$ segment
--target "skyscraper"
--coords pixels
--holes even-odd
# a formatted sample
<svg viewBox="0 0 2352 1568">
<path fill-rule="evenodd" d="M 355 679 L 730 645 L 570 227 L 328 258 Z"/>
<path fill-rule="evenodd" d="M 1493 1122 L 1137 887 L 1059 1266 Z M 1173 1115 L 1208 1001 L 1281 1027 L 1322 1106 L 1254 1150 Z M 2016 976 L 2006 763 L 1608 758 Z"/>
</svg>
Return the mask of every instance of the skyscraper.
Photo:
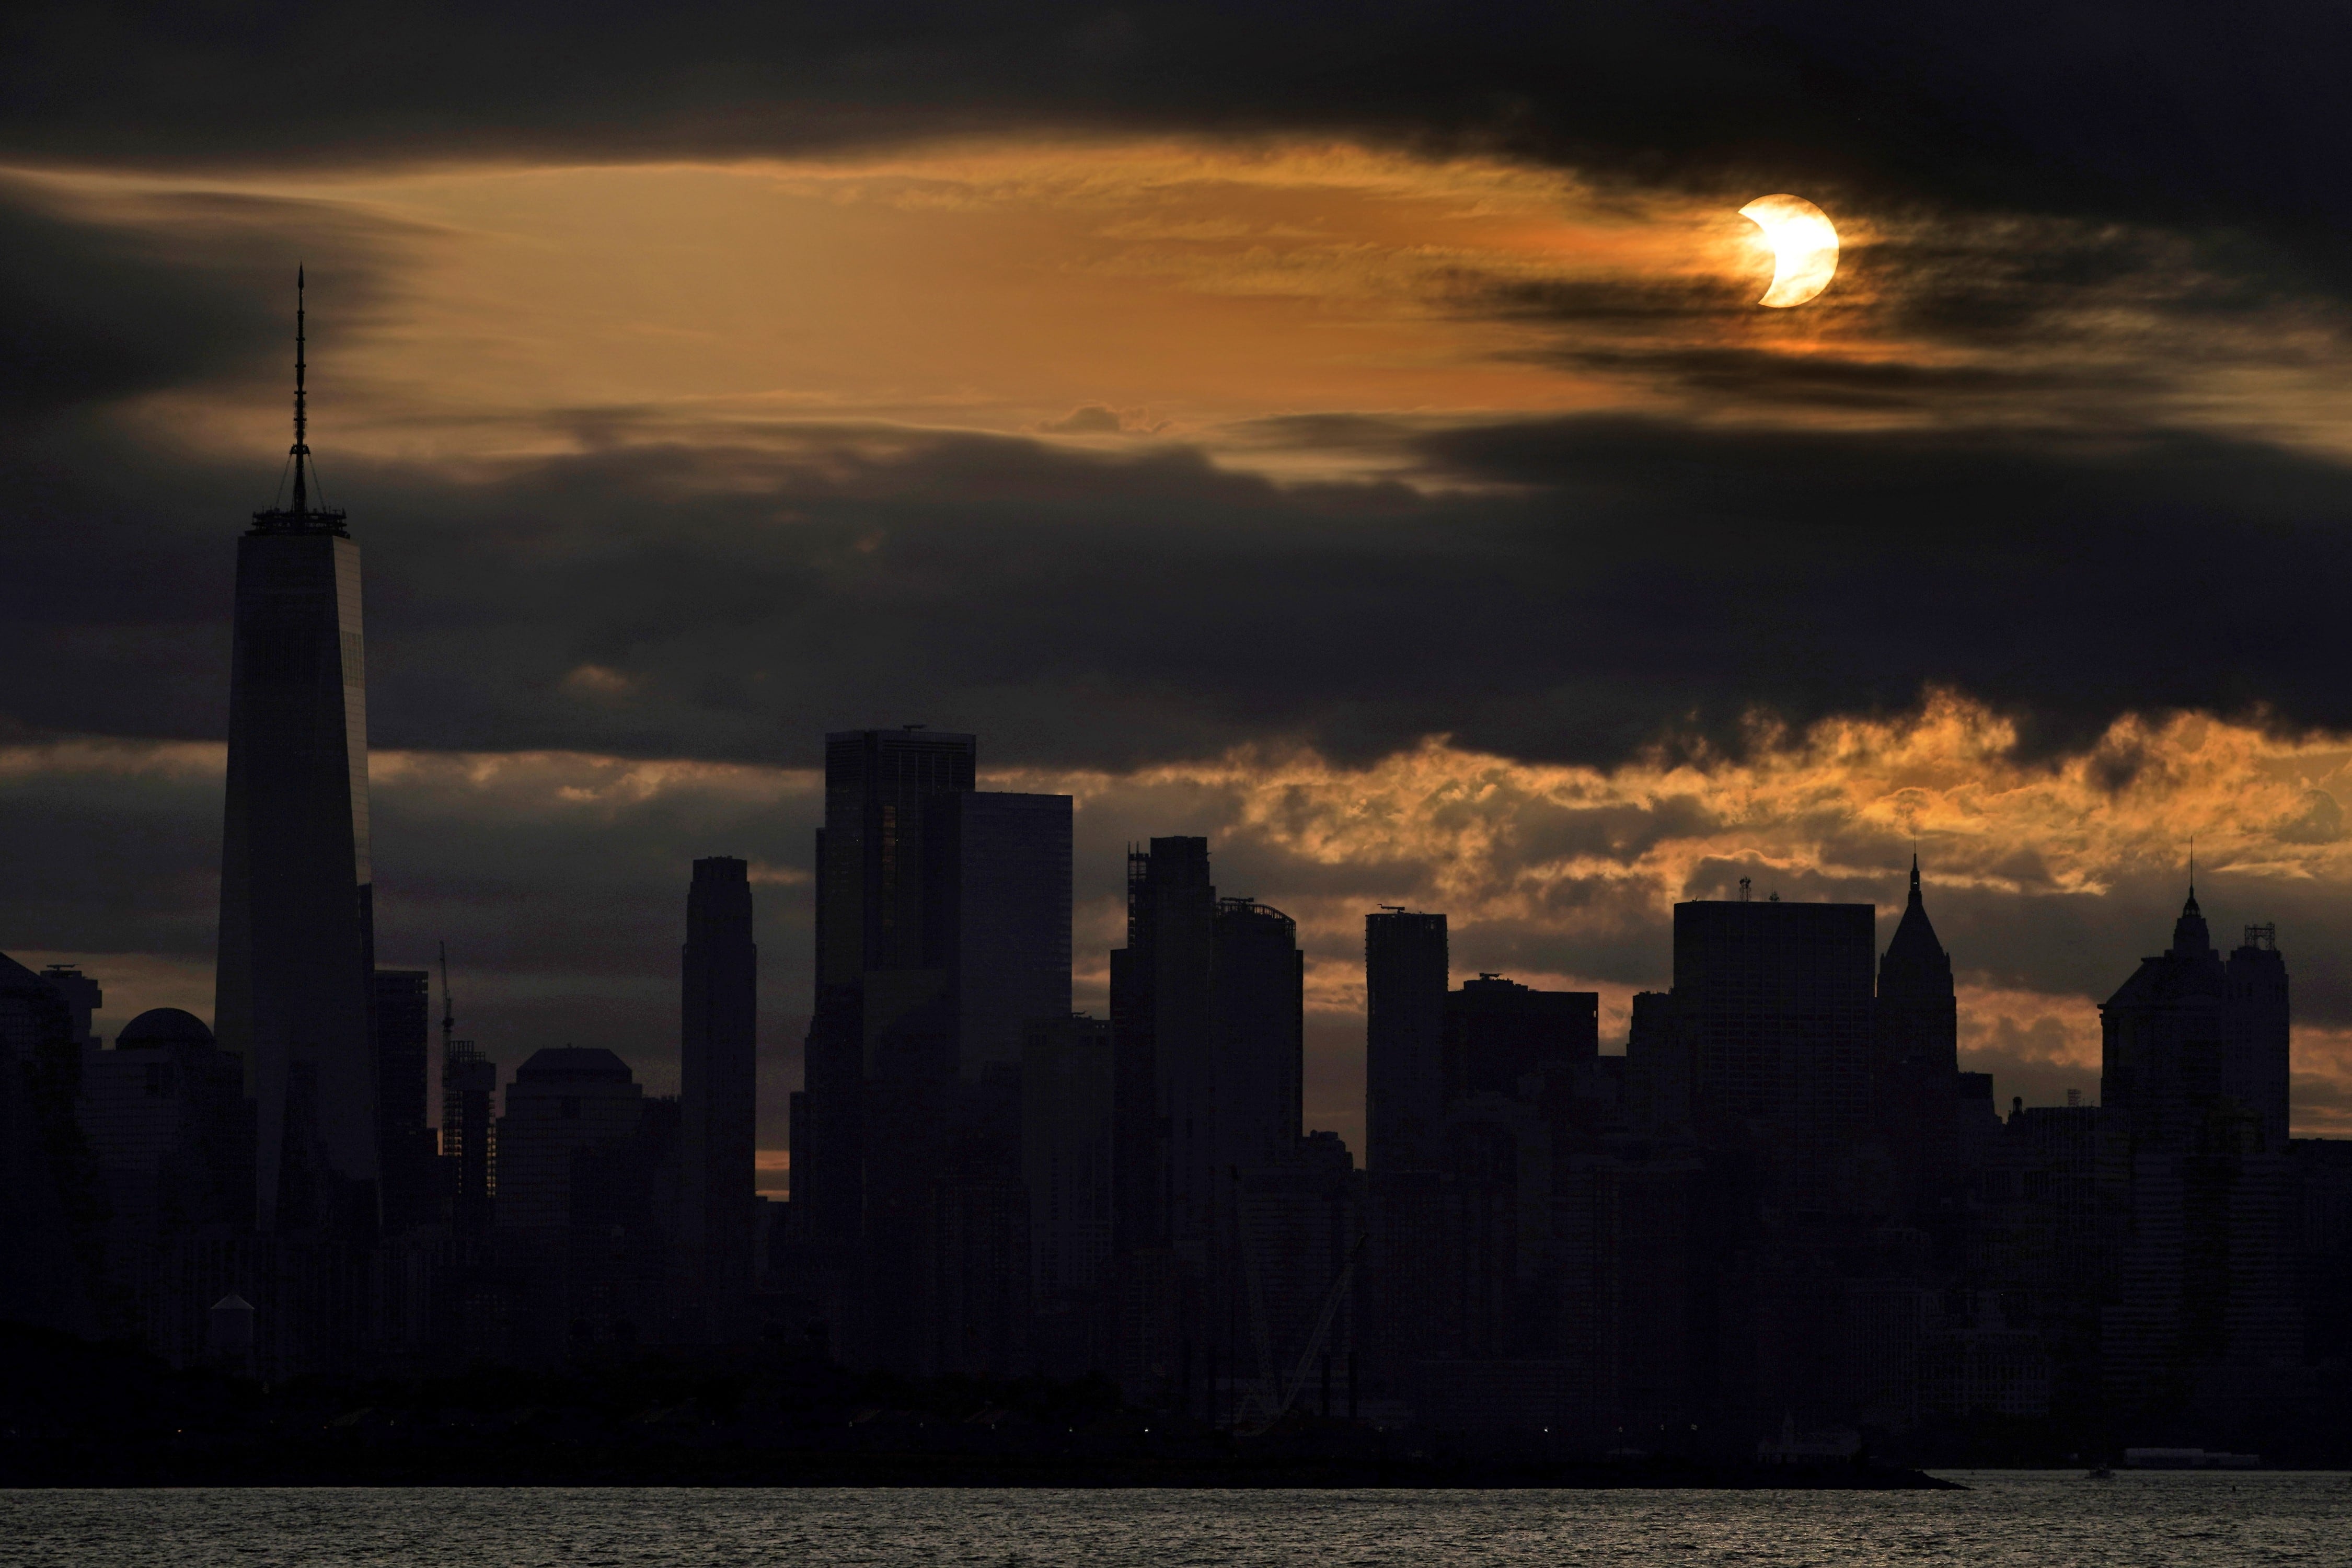
<svg viewBox="0 0 2352 1568">
<path fill-rule="evenodd" d="M 1873 1123 L 1896 1176 L 1898 1211 L 1923 1220 L 1942 1208 L 1957 1213 L 1960 1194 L 1953 1103 L 1958 1085 L 1956 996 L 1951 963 L 1925 910 L 1918 864 L 1915 854 L 1906 909 L 1879 963 L 1870 1087 Z"/>
<path fill-rule="evenodd" d="M 861 1303 L 835 1343 L 868 1364 L 954 1369 L 997 1365 L 1018 1338 L 1014 1301 L 1027 1297 L 1025 1205 L 1020 1199 L 1017 1073 L 1024 1026 L 1032 1018 L 1068 1016 L 1071 801 L 1066 797 L 976 793 L 974 737 L 910 727 L 827 735 L 825 823 L 817 840 L 817 992 L 807 1039 L 805 1089 L 795 1109 L 793 1202 L 809 1204 L 802 1228 L 816 1262 L 849 1286 L 824 1289 L 830 1299 Z M 1012 1279 L 992 1260 L 1019 1250 L 1025 1256 Z"/>
<path fill-rule="evenodd" d="M 1437 1169 L 1436 1128 L 1443 1108 L 1442 1058 L 1446 998 L 1450 984 L 1446 915 L 1389 909 L 1365 917 L 1367 1003 L 1366 1168 L 1378 1171 Z"/>
<path fill-rule="evenodd" d="M 1197 1146 L 1211 1166 L 1203 1185 L 1229 1201 L 1233 1173 L 1287 1161 L 1302 1135 L 1303 1024 L 1303 955 L 1297 948 L 1296 924 L 1286 914 L 1248 898 L 1219 899 L 1214 920 L 1209 1110 L 1213 1132 Z"/>
<path fill-rule="evenodd" d="M 1557 1072 L 1595 1060 L 1598 1054 L 1598 993 L 1540 991 L 1493 973 L 1482 973 L 1445 997 L 1442 1105 L 1484 1092 L 1512 1098 L 1521 1095 L 1523 1079 L 1537 1072 Z"/>
<path fill-rule="evenodd" d="M 1181 1215 L 1194 1215 L 1207 1197 L 1193 1188 L 1208 1168 L 1196 1145 L 1207 1136 L 1213 933 L 1216 901 L 1205 837 L 1169 837 L 1150 839 L 1148 850 L 1129 850 L 1127 944 L 1111 953 L 1111 1006 L 1116 1061 L 1115 1236 L 1120 1251 L 1164 1246 Z"/>
<path fill-rule="evenodd" d="M 430 1222 L 439 1208 L 433 1184 L 434 1136 L 426 1124 L 428 1093 L 429 974 L 428 971 L 380 969 L 374 972 L 372 1018 L 376 1069 L 378 1140 L 383 1175 L 383 1218 L 388 1232 Z"/>
<path fill-rule="evenodd" d="M 2104 1005 L 2101 1096 L 2111 1155 L 2102 1165 L 2102 1206 L 2119 1220 L 2116 1289 L 2101 1317 L 2102 1370 L 2109 1396 L 2126 1405 L 2162 1406 L 2203 1401 L 2290 1377 L 2305 1348 L 2293 1301 L 2290 1251 L 2294 1211 L 2286 1141 L 2287 977 L 2269 927 L 2255 927 L 2226 963 L 2214 949 L 2192 885 L 2165 953 L 2148 958 Z"/>
<path fill-rule="evenodd" d="M 360 553 L 341 510 L 311 504 L 307 442 L 303 315 L 298 273 L 297 353 L 290 505 L 257 512 L 237 549 L 215 1007 L 219 1044 L 242 1058 L 258 1112 L 257 1206 L 264 1229 L 365 1236 L 376 1225 L 380 1168 L 369 990 L 373 965 Z"/>
<path fill-rule="evenodd" d="M 733 858 L 710 858 L 695 861 L 688 910 L 688 940 L 682 952 L 680 1244 L 690 1300 L 688 1317 L 712 1342 L 730 1342 L 747 1330 L 753 1272 L 756 1140 L 756 952 L 747 862 Z"/>
<path fill-rule="evenodd" d="M 1070 796 L 973 791 L 954 794 L 934 807 L 934 857 L 944 879 L 944 961 L 953 985 L 960 1073 L 976 1079 L 990 1064 L 1018 1065 L 1030 1022 L 1066 1018 L 1070 1008 L 1073 802 Z"/>
<path fill-rule="evenodd" d="M 1674 910 L 1674 1019 L 1691 1049 L 1693 1112 L 1702 1128 L 1719 1133 L 1746 1129 L 1760 1133 L 1798 1189 L 1788 1195 L 1811 1207 L 1829 1201 L 1836 1173 L 1866 1114 L 1874 992 L 1874 910 L 1872 905 L 1741 900 L 1678 903 Z"/>
</svg>

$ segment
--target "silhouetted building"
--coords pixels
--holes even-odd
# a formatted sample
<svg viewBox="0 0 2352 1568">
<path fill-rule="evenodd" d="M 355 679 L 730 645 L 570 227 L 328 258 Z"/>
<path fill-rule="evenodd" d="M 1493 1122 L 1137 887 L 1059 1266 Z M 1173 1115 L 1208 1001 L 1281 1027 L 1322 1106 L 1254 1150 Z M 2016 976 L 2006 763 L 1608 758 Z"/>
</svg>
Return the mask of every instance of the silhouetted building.
<svg viewBox="0 0 2352 1568">
<path fill-rule="evenodd" d="M 1036 1342 L 1041 1365 L 1050 1373 L 1066 1377 L 1108 1366 L 1108 1326 L 1102 1310 L 1112 1264 L 1113 1132 L 1115 1093 L 1114 1049 L 1109 1023 L 1081 1015 L 1032 1022 L 1027 1027 L 1022 1063 L 1022 1174 L 1030 1213 L 1032 1289 L 1038 1318 Z"/>
<path fill-rule="evenodd" d="M 483 1057 L 473 1040 L 450 1040 L 446 1044 L 442 1070 L 442 1114 L 439 1131 L 440 1152 L 453 1228 L 460 1237 L 478 1236 L 490 1227 L 496 1187 L 497 1154 L 496 1094 L 499 1085 L 498 1064 Z"/>
<path fill-rule="evenodd" d="M 1366 1169 L 1375 1171 L 1433 1170 L 1438 1162 L 1435 1128 L 1443 1109 L 1445 1011 L 1450 981 L 1446 915 L 1387 909 L 1365 917 L 1367 1004 L 1366 1101 Z"/>
<path fill-rule="evenodd" d="M 440 1194 L 436 1191 L 436 1138 L 428 1124 L 429 972 L 422 970 L 378 970 L 373 973 L 373 1026 L 376 1068 L 376 1105 L 383 1173 L 383 1215 L 385 1231 L 394 1233 L 433 1222 L 441 1216 Z"/>
<path fill-rule="evenodd" d="M 258 512 L 238 546 L 232 651 L 215 1019 L 220 1046 L 242 1058 L 258 1114 L 257 1194 L 264 1229 L 365 1238 L 376 1228 L 380 1167 L 375 1068 L 369 1022 L 373 934 L 360 553 L 341 510 L 311 505 L 306 438 L 299 302 L 291 505 Z"/>
<path fill-rule="evenodd" d="M 1906 906 L 1879 965 L 1870 1081 L 1872 1121 L 1896 1182 L 1895 1212 L 1916 1223 L 1929 1223 L 1947 1235 L 1958 1224 L 1962 1180 L 1950 1108 L 1958 1069 L 1957 1006 L 1951 963 L 1925 910 L 1918 865 L 1914 856 Z"/>
<path fill-rule="evenodd" d="M 853 1361 L 900 1368 L 996 1365 L 1013 1354 L 1029 1286 L 1026 1200 L 1020 1197 L 1017 1068 L 1027 1019 L 1068 1015 L 1071 802 L 1066 797 L 976 794 L 974 738 L 911 728 L 838 732 L 827 737 L 825 825 L 818 838 L 818 988 L 806 1045 L 804 1092 L 795 1117 L 793 1200 L 812 1265 L 845 1270 L 853 1286 L 815 1295 L 856 1306 L 834 1340 Z M 1008 1279 L 985 1272 L 1017 1252 L 1020 1261 Z"/>
<path fill-rule="evenodd" d="M 499 1124 L 496 1226 L 502 1233 L 561 1233 L 570 1223 L 571 1157 L 578 1150 L 626 1138 L 635 1131 L 641 1116 L 642 1092 L 626 1063 L 606 1048 L 566 1047 L 538 1050 L 521 1065 L 507 1086 L 505 1113 Z"/>
<path fill-rule="evenodd" d="M 1540 991 L 1491 973 L 1483 973 L 1446 997 L 1443 1058 L 1444 1105 L 1478 1094 L 1523 1097 L 1523 1079 L 1549 1073 L 1561 1075 L 1574 1065 L 1591 1063 L 1598 1056 L 1598 994 Z"/>
<path fill-rule="evenodd" d="M 98 1043 L 91 1032 L 91 1016 L 103 1005 L 103 992 L 96 981 L 83 974 L 79 966 L 54 963 L 44 967 L 39 978 L 55 992 L 68 1006 L 74 1041 L 85 1047 L 94 1047 Z"/>
<path fill-rule="evenodd" d="M 753 1219 L 756 1194 L 756 960 L 748 865 L 739 858 L 713 858 L 696 860 L 688 907 L 688 940 L 683 951 L 679 1153 L 682 1193 L 678 1234 L 688 1299 L 702 1324 L 701 1338 L 729 1343 L 748 1335 L 754 1267 Z"/>
<path fill-rule="evenodd" d="M 2123 1225 L 2111 1297 L 2103 1316 L 2102 1355 L 2107 1393 L 2123 1409 L 2221 1408 L 2284 1388 L 2303 1359 L 2302 1326 L 2294 1299 L 2295 1192 L 2286 1141 L 2273 1131 L 2288 1114 L 2283 1083 L 2288 1017 L 2286 973 L 2266 927 L 2225 962 L 2214 950 L 2192 887 L 2165 953 L 2146 960 L 2103 1007 L 2102 1106 L 2114 1148 L 2102 1171 Z"/>
<path fill-rule="evenodd" d="M 972 791 L 954 794 L 934 809 L 935 857 L 946 885 L 940 889 L 940 917 L 949 935 L 942 956 L 953 981 L 960 1073 L 974 1079 L 991 1064 L 1018 1066 L 1026 1027 L 1034 1020 L 1065 1018 L 1070 1011 L 1073 800 L 1068 796 Z"/>
<path fill-rule="evenodd" d="M 75 1115 L 82 1055 L 71 1007 L 58 989 L 25 966 L 0 954 L 0 1318 L 80 1333 L 100 1328 L 93 1300 L 102 1283 L 105 1206 L 103 1188 Z"/>
<path fill-rule="evenodd" d="M 121 1030 L 112 1049 L 84 1048 L 79 1106 L 80 1122 L 108 1202 L 106 1259 L 110 1327 L 170 1356 L 192 1351 L 201 1326 L 192 1309 L 203 1304 L 174 1295 L 170 1268 L 176 1245 L 204 1238 L 215 1242 L 245 1236 L 254 1220 L 255 1107 L 244 1095 L 240 1063 L 216 1047 L 211 1032 L 198 1018 L 176 1008 L 142 1012 Z"/>
<path fill-rule="evenodd" d="M 1216 893 L 1210 878 L 1207 839 L 1173 836 L 1151 839 L 1148 849 L 1128 851 L 1128 942 L 1111 953 L 1111 1009 L 1117 1068 L 1115 1244 L 1120 1252 L 1166 1246 L 1181 1215 L 1189 1226 L 1207 1199 L 1196 1187 L 1209 1168 L 1201 1150 L 1209 1130 L 1210 1038 Z"/>
<path fill-rule="evenodd" d="M 1867 1115 L 1874 994 L 1874 911 L 1871 905 L 1740 900 L 1680 902 L 1674 910 L 1674 1018 L 1691 1051 L 1693 1113 L 1705 1134 L 1757 1136 L 1769 1155 L 1776 1186 L 1796 1207 L 1821 1210 L 1846 1206 L 1847 1163 Z"/>
<path fill-rule="evenodd" d="M 635 1124 L 626 1133 L 577 1149 L 571 1160 L 565 1311 L 572 1341 L 619 1345 L 693 1342 L 708 1336 L 707 1316 L 693 1310 L 698 1302 L 677 1289 L 683 1262 L 678 1243 L 682 1203 L 681 1101 L 663 1096 L 643 1100 Z"/>
<path fill-rule="evenodd" d="M 1213 921 L 1210 1134 L 1195 1143 L 1213 1168 L 1203 1185 L 1218 1192 L 1220 1175 L 1288 1160 L 1302 1135 L 1304 958 L 1297 946 L 1296 922 L 1281 911 L 1246 898 L 1217 900 Z"/>
</svg>

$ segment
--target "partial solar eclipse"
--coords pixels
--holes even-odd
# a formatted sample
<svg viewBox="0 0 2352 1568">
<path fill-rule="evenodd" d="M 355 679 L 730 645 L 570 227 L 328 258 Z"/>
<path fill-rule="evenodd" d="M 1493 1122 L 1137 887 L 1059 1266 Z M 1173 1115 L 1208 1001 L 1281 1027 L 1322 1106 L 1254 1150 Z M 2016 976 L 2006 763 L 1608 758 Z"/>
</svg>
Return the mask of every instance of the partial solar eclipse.
<svg viewBox="0 0 2352 1568">
<path fill-rule="evenodd" d="M 1839 252 L 1838 234 L 1826 214 L 1815 205 L 1793 195 L 1780 194 L 1757 198 L 1738 211 L 1758 225 L 1776 258 L 1771 284 L 1757 303 L 1767 307 L 1786 308 L 1802 304 L 1820 295 L 1835 275 Z"/>
</svg>

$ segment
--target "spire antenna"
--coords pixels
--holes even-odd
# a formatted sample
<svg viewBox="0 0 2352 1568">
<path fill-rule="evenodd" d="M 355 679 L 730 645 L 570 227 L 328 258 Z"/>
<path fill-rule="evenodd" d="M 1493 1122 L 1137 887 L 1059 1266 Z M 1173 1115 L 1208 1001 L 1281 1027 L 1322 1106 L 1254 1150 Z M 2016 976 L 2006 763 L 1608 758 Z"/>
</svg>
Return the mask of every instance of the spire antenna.
<svg viewBox="0 0 2352 1568">
<path fill-rule="evenodd" d="M 294 439 L 290 451 L 293 467 L 291 511 L 299 518 L 308 513 L 306 463 L 309 454 L 306 439 L 306 268 L 298 265 L 297 327 L 297 352 L 295 363 Z"/>
</svg>

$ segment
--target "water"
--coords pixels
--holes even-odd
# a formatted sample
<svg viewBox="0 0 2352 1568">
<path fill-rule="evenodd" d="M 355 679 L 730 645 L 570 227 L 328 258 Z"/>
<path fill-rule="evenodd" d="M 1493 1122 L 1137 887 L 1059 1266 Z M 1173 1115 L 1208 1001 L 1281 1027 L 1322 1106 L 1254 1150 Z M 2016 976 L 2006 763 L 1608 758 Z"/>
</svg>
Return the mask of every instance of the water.
<svg viewBox="0 0 2352 1568">
<path fill-rule="evenodd" d="M 802 1490 L 343 1489 L 0 1491 L 0 1565 L 104 1564 L 110 1568 L 278 1568 L 663 1565 L 971 1564 L 997 1568 L 1294 1564 L 1339 1568 L 1370 1564 L 1966 1564 L 1969 1568 L 2153 1568 L 2352 1563 L 2352 1487 L 2344 1474 L 2128 1475 L 2096 1483 L 2072 1474 L 1951 1472 L 1968 1492 Z"/>
</svg>

